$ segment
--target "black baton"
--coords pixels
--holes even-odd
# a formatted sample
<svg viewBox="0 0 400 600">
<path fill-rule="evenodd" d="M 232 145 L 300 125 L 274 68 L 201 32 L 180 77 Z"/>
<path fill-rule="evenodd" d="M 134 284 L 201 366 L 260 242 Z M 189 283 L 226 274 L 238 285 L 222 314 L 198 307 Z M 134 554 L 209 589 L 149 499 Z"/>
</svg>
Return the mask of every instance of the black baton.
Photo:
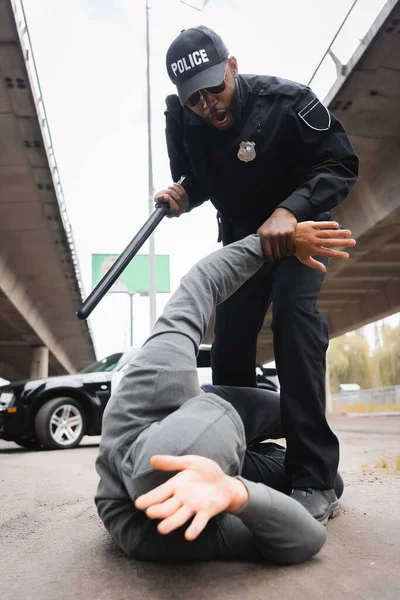
<svg viewBox="0 0 400 600">
<path fill-rule="evenodd" d="M 115 282 L 160 222 L 169 212 L 169 207 L 168 203 L 157 203 L 155 210 L 129 244 L 123 251 L 115 262 L 81 305 L 77 311 L 77 317 L 82 320 L 87 319 L 96 306 Z M 187 176 L 182 176 L 177 183 L 181 185 L 186 189 L 188 188 L 190 181 Z"/>
</svg>

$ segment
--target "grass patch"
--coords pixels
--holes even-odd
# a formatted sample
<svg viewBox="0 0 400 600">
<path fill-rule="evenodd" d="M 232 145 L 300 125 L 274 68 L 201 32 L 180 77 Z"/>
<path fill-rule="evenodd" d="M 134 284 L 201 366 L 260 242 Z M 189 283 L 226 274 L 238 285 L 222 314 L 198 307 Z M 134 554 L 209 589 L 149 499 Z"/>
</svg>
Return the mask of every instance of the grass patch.
<svg viewBox="0 0 400 600">
<path fill-rule="evenodd" d="M 333 405 L 332 409 L 334 413 L 346 413 L 350 412 L 367 413 L 392 412 L 400 412 L 400 403 L 395 403 L 391 404 L 360 404 L 348 405 L 350 404 L 342 405 Z"/>
<path fill-rule="evenodd" d="M 400 474 L 400 455 L 393 458 L 389 458 L 383 457 L 376 463 L 374 467 L 372 467 L 366 464 L 362 465 L 362 469 L 363 473 L 371 473 L 375 472 L 395 474 Z"/>
</svg>

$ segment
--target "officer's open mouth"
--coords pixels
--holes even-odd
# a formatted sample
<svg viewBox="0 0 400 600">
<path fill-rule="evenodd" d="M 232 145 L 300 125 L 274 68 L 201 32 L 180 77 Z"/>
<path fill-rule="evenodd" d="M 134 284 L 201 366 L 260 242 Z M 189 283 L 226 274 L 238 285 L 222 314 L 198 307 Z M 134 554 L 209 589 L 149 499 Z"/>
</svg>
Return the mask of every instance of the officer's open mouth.
<svg viewBox="0 0 400 600">
<path fill-rule="evenodd" d="M 224 123 L 227 119 L 227 111 L 225 110 L 220 110 L 213 112 L 210 116 L 210 120 L 216 122 L 220 124 Z"/>
</svg>

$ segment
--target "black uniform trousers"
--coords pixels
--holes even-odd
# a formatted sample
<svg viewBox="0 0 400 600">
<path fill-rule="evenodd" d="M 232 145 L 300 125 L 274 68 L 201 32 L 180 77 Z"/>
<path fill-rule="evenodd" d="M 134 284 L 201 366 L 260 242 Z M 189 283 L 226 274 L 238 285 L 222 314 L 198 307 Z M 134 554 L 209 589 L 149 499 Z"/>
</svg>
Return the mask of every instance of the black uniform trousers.
<svg viewBox="0 0 400 600">
<path fill-rule="evenodd" d="M 238 413 L 244 425 L 247 447 L 241 472 L 241 476 L 251 481 L 262 483 L 285 494 L 290 495 L 292 488 L 292 483 L 285 467 L 286 447 L 270 441 L 262 442 L 260 440 L 275 440 L 283 437 L 280 414 L 280 398 L 279 393 L 262 389 L 210 385 L 201 386 L 204 391 L 213 393 L 231 403 Z M 343 493 L 344 485 L 342 477 L 337 472 L 334 483 L 335 493 L 339 499 Z"/>
<path fill-rule="evenodd" d="M 325 414 L 325 390 L 326 352 L 329 340 L 327 322 L 317 309 L 317 301 L 325 274 L 304 265 L 295 256 L 267 263 L 233 295 L 216 309 L 212 358 L 213 384 L 220 385 L 257 387 L 255 370 L 257 338 L 269 306 L 272 302 L 273 312 L 272 325 L 275 360 L 281 387 L 280 395 L 281 421 L 284 436 L 287 442 L 287 449 L 285 466 L 293 487 L 310 487 L 318 489 L 333 489 L 339 458 L 339 447 L 338 440 L 328 425 Z M 327 264 L 328 260 L 319 256 L 318 260 Z"/>
<path fill-rule="evenodd" d="M 241 472 L 241 476 L 252 481 L 261 483 L 286 494 L 290 494 L 291 488 L 291 481 L 285 469 L 285 462 L 286 448 L 273 442 L 259 443 L 263 440 L 275 440 L 283 437 L 280 415 L 280 401 L 279 394 L 268 390 L 260 389 L 211 385 L 202 385 L 204 392 L 213 393 L 231 403 L 238 413 L 244 425 L 247 447 Z"/>
</svg>

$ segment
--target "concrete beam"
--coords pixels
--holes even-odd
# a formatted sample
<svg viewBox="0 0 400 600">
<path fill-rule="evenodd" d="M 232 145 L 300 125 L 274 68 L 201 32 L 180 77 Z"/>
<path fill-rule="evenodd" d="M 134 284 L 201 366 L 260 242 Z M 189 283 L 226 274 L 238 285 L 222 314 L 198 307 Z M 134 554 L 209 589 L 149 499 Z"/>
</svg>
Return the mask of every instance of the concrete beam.
<svg viewBox="0 0 400 600">
<path fill-rule="evenodd" d="M 0 339 L 0 347 L 24 347 L 24 349 L 27 345 L 27 342 L 25 341 L 19 340 L 21 341 L 16 341 Z"/>
<path fill-rule="evenodd" d="M 22 282 L 16 276 L 7 265 L 4 258 L 0 254 L 0 286 L 2 290 L 14 307 L 23 317 L 43 343 L 46 346 L 68 373 L 75 373 L 76 370 L 63 349 L 62 345 L 55 338 L 45 321 L 32 302 Z"/>
<path fill-rule="evenodd" d="M 350 272 L 339 276 L 335 278 L 336 281 L 345 280 L 359 281 L 384 282 L 391 279 L 400 280 L 400 274 L 392 275 L 388 274 L 384 275 L 358 275 Z"/>
<path fill-rule="evenodd" d="M 336 337 L 349 331 L 349 322 L 355 328 L 359 328 L 374 321 L 382 319 L 395 313 L 400 311 L 400 300 L 399 285 L 397 281 L 389 281 L 382 284 L 379 291 L 368 293 L 357 303 L 348 304 L 339 311 L 332 315 L 330 310 L 327 318 L 330 329 L 333 333 L 332 337 Z"/>
<path fill-rule="evenodd" d="M 368 261 L 361 261 L 363 262 L 359 265 L 365 268 L 393 268 L 398 269 L 400 266 L 400 260 L 398 261 L 370 261 L 366 260 Z"/>
<path fill-rule="evenodd" d="M 381 162 L 379 163 L 384 173 L 377 175 L 373 182 L 369 180 L 370 174 L 364 173 L 346 201 L 332 211 L 333 216 L 343 227 L 350 228 L 353 236 L 357 239 L 377 226 L 373 233 L 373 244 L 379 248 L 379 224 L 391 215 L 399 208 L 400 186 L 400 180 L 398 176 L 398 157 L 400 153 L 400 141 L 395 156 L 384 163 L 384 170 Z M 383 237 L 388 233 L 382 232 Z M 394 236 L 397 229 L 393 229 Z"/>
<path fill-rule="evenodd" d="M 343 296 L 339 298 L 324 298 L 319 300 L 318 302 L 318 306 L 320 309 L 324 306 L 325 306 L 329 307 L 329 310 L 340 304 L 350 304 L 354 303 L 358 304 L 359 303 L 359 299 L 352 299 L 344 298 Z"/>
<path fill-rule="evenodd" d="M 367 290 L 364 286 L 357 286 L 350 288 L 346 288 L 346 286 L 340 286 L 338 285 L 334 287 L 323 286 L 322 290 L 322 294 L 324 298 L 327 296 L 332 297 L 332 295 L 337 295 L 339 299 L 346 297 L 343 295 L 350 296 L 354 295 L 358 297 L 361 293 L 365 293 L 373 291 L 379 291 L 380 288 L 379 285 L 369 287 L 369 285 Z"/>
</svg>

